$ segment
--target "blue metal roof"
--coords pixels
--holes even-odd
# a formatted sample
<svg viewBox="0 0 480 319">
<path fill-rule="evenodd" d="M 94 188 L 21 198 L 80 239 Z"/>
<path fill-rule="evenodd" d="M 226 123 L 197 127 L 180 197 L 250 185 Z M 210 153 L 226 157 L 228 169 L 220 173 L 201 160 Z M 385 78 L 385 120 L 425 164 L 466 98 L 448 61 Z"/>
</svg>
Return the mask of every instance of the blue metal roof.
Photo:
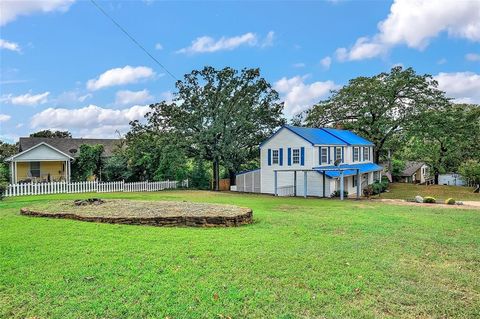
<svg viewBox="0 0 480 319">
<path fill-rule="evenodd" d="M 323 128 L 321 129 L 333 135 L 349 144 L 354 145 L 374 145 L 373 143 L 367 140 L 348 130 L 344 130 L 328 128 Z"/>
<path fill-rule="evenodd" d="M 285 125 L 278 130 L 271 136 L 260 144 L 260 147 L 268 141 L 275 136 L 283 129 L 287 129 L 292 132 L 314 145 L 373 145 L 373 143 L 359 136 L 352 132 L 347 130 L 343 130 L 327 128 L 314 128 L 300 127 Z"/>
<path fill-rule="evenodd" d="M 361 164 L 344 164 L 337 166 L 329 165 L 331 166 L 322 166 L 312 168 L 322 174 L 322 169 L 338 169 L 336 168 L 348 169 L 344 171 L 344 176 L 356 175 L 356 169 L 359 169 L 360 174 L 370 172 L 383 170 L 383 167 L 374 163 L 365 163 Z M 335 178 L 340 176 L 340 172 L 333 170 L 328 170 L 324 173 L 330 178 Z"/>
<path fill-rule="evenodd" d="M 299 127 L 286 125 L 285 127 L 291 131 L 302 137 L 313 144 L 337 145 L 347 145 L 346 142 L 327 132 L 320 128 L 313 128 Z"/>
</svg>

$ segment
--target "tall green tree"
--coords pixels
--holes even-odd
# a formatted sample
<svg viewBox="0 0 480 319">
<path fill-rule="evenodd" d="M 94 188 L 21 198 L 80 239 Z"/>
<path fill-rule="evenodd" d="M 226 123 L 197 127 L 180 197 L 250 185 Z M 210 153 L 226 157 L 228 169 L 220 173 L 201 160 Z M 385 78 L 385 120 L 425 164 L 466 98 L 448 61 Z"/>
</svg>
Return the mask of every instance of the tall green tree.
<svg viewBox="0 0 480 319">
<path fill-rule="evenodd" d="M 63 131 L 55 130 L 57 131 L 49 130 L 43 130 L 41 131 L 40 131 L 30 134 L 30 137 L 34 137 L 53 138 L 72 138 L 72 134 L 68 131 Z"/>
<path fill-rule="evenodd" d="M 103 159 L 102 155 L 104 150 L 104 146 L 100 144 L 94 145 L 82 144 L 79 149 L 79 153 L 77 157 L 73 163 L 73 167 L 72 171 L 73 175 L 73 179 L 79 181 L 83 181 L 87 180 L 90 176 L 95 176 L 99 179 L 101 179 L 103 166 Z"/>
<path fill-rule="evenodd" d="M 378 163 L 380 155 L 388 145 L 389 150 L 395 151 L 402 144 L 397 141 L 404 139 L 406 131 L 410 128 L 412 124 L 420 120 L 425 112 L 430 109 L 436 109 L 449 103 L 443 92 L 437 89 L 437 83 L 429 74 L 419 75 L 411 68 L 393 67 L 389 73 L 383 73 L 370 77 L 360 77 L 350 80 L 348 84 L 332 93 L 331 97 L 315 105 L 303 115 L 304 122 L 307 126 L 318 127 L 339 125 L 347 129 L 353 130 L 374 143 L 375 156 L 374 160 Z"/>
<path fill-rule="evenodd" d="M 439 174 L 451 171 L 456 172 L 461 163 L 468 159 L 476 159 L 480 158 L 480 108 L 478 105 L 458 104 L 447 104 L 436 109 L 426 111 L 423 115 L 421 121 L 415 122 L 408 134 L 409 140 L 402 152 L 402 156 L 407 159 L 426 161 L 432 169 L 437 184 Z"/>
<path fill-rule="evenodd" d="M 185 149 L 187 157 L 201 158 L 212 163 L 214 189 L 218 191 L 220 165 L 224 165 L 229 171 L 232 177 L 242 164 L 248 161 L 253 157 L 258 156 L 258 144 L 284 122 L 282 115 L 283 103 L 279 102 L 278 94 L 265 79 L 261 77 L 259 69 L 244 69 L 240 71 L 227 67 L 219 70 L 209 66 L 201 70 L 195 70 L 185 75 L 184 79 L 176 83 L 177 90 L 173 103 L 163 102 L 151 105 L 151 112 L 147 114 L 147 127 L 149 131 L 158 133 L 167 131 L 173 133 L 176 145 Z"/>
</svg>

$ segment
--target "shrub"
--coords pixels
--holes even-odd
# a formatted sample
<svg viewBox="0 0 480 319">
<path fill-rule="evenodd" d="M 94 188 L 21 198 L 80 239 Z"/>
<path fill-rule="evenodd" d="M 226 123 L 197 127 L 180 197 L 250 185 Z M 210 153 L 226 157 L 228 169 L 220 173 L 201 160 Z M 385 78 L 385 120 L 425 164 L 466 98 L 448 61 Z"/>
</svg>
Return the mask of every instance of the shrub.
<svg viewBox="0 0 480 319">
<path fill-rule="evenodd" d="M 436 203 L 436 199 L 433 197 L 427 197 L 429 196 L 425 197 L 424 198 L 423 202 L 426 203 Z"/>
<path fill-rule="evenodd" d="M 330 198 L 340 197 L 340 192 L 339 190 L 335 190 L 331 195 L 330 197 L 332 197 Z M 343 192 L 344 194 L 345 199 L 347 196 L 348 198 L 348 192 L 346 191 Z"/>
<path fill-rule="evenodd" d="M 449 199 L 445 200 L 445 204 L 450 205 L 454 205 L 456 201 L 452 198 L 447 198 Z"/>
<path fill-rule="evenodd" d="M 9 185 L 5 182 L 0 182 L 0 200 L 2 200 L 3 199 L 8 186 Z"/>
<path fill-rule="evenodd" d="M 363 195 L 368 198 L 369 197 L 373 195 L 374 195 L 374 188 L 372 183 L 371 185 L 369 185 L 364 189 L 363 190 Z"/>
</svg>

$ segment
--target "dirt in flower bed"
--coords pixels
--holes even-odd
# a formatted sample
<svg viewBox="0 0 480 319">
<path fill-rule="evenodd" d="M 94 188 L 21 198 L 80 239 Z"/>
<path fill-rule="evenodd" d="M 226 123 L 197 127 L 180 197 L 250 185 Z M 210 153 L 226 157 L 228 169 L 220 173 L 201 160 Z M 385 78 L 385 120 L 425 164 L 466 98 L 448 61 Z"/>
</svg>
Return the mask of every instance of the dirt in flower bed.
<svg viewBox="0 0 480 319">
<path fill-rule="evenodd" d="M 191 226 L 202 227 L 225 226 L 238 226 L 251 223 L 253 218 L 253 213 L 251 209 L 230 205 L 199 203 L 190 202 L 156 201 L 118 200 L 102 200 L 96 199 L 90 203 L 86 199 L 85 204 L 78 205 L 78 201 L 57 201 L 33 204 L 32 206 L 21 209 L 21 215 L 56 218 L 63 218 L 95 222 L 159 226 Z"/>
</svg>

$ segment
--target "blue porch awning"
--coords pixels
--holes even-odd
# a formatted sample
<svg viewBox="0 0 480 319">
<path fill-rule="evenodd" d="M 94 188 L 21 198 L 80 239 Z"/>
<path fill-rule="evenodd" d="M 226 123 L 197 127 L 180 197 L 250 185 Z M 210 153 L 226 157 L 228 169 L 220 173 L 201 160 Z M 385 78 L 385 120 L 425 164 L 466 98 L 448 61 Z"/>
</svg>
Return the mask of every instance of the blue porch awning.
<svg viewBox="0 0 480 319">
<path fill-rule="evenodd" d="M 339 169 L 343 170 L 344 176 L 352 176 L 357 174 L 357 169 L 359 169 L 359 173 L 361 174 L 370 172 L 379 171 L 383 170 L 383 167 L 374 163 L 365 163 L 361 164 L 342 164 L 338 166 L 331 165 L 329 166 L 322 166 L 312 168 L 317 172 L 322 173 L 325 168 L 325 175 L 330 178 L 336 178 L 340 176 L 340 171 L 334 169 Z"/>
</svg>

